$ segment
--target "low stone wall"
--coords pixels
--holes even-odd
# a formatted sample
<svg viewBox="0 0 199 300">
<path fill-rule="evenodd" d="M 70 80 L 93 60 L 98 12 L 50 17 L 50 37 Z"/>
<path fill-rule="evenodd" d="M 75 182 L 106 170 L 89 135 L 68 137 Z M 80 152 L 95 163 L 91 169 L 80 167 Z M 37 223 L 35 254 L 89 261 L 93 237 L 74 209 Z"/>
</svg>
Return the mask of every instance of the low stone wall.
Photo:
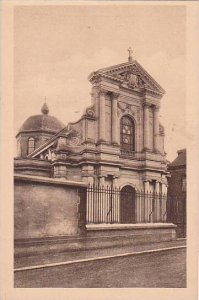
<svg viewBox="0 0 199 300">
<path fill-rule="evenodd" d="M 65 237 L 51 238 L 35 239 L 15 242 L 15 257 L 33 256 L 39 254 L 45 254 L 64 252 L 71 252 L 85 250 L 93 250 L 117 247 L 131 246 L 157 243 L 162 242 L 174 242 L 176 239 L 176 226 L 172 224 L 162 223 L 157 224 L 109 224 L 91 225 L 87 225 L 87 235 L 84 237 Z"/>
<path fill-rule="evenodd" d="M 176 240 L 176 225 L 169 223 L 139 223 L 135 224 L 107 224 L 87 225 L 87 237 L 99 237 L 103 236 L 115 238 L 116 237 L 120 237 L 124 238 L 125 237 L 131 241 L 131 243 L 140 243 L 138 244 L 156 242 L 171 241 Z"/>
<path fill-rule="evenodd" d="M 37 238 L 50 236 L 73 235 L 77 235 L 83 231 L 84 231 L 84 215 L 81 213 L 85 211 L 84 207 L 86 204 L 86 183 L 81 183 L 68 181 L 61 179 L 47 178 L 36 176 L 32 176 L 19 174 L 15 174 L 14 179 L 14 236 L 15 240 L 22 239 Z"/>
</svg>

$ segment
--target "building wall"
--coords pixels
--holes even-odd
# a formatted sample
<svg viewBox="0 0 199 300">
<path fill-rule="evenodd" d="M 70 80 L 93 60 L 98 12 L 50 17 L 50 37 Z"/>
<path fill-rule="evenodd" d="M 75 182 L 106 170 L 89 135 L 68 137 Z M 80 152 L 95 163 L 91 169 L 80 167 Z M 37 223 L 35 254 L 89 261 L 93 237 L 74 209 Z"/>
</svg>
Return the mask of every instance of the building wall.
<svg viewBox="0 0 199 300">
<path fill-rule="evenodd" d="M 32 238 L 36 238 L 48 236 L 71 235 L 77 235 L 79 231 L 78 225 L 79 221 L 78 204 L 79 206 L 79 192 L 84 189 L 83 183 L 82 186 L 75 183 L 69 185 L 68 182 L 59 181 L 59 182 L 54 179 L 42 179 L 38 177 L 22 176 L 19 175 L 15 177 L 14 192 L 15 201 L 14 204 L 14 235 L 15 239 Z"/>
<path fill-rule="evenodd" d="M 185 237 L 186 235 L 186 166 L 181 166 L 179 167 L 173 167 L 175 168 L 170 167 L 169 169 L 171 177 L 169 178 L 168 179 L 168 193 L 167 214 L 167 218 L 169 222 L 172 222 L 177 225 L 177 236 L 180 237 Z"/>
<path fill-rule="evenodd" d="M 170 174 L 170 178 L 168 178 L 168 191 L 170 195 L 175 195 L 175 194 L 179 195 L 183 195 L 185 191 L 184 189 L 183 191 L 183 178 L 186 178 L 186 167 L 184 166 L 182 167 L 181 167 L 174 169 L 169 168 Z"/>
<path fill-rule="evenodd" d="M 39 176 L 48 177 L 52 177 L 52 167 L 49 161 L 45 160 L 37 159 L 19 158 L 15 158 L 14 161 L 14 172 L 20 174 L 32 175 Z"/>
<path fill-rule="evenodd" d="M 159 135 L 159 145 L 160 151 L 163 155 L 164 153 L 164 135 Z"/>
</svg>

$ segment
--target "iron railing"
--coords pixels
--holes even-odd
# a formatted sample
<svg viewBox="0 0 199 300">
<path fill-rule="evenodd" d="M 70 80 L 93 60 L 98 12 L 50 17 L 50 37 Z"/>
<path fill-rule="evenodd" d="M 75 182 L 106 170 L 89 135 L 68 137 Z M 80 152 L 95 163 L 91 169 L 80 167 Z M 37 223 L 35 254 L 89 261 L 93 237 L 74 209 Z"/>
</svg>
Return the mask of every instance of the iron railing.
<svg viewBox="0 0 199 300">
<path fill-rule="evenodd" d="M 117 187 L 109 186 L 93 185 L 89 185 L 87 189 L 87 197 L 86 216 L 86 220 L 87 224 L 114 223 L 149 223 L 166 222 L 166 206 L 167 198 L 166 194 L 160 193 L 137 191 L 131 187 L 128 189 L 121 189 Z"/>
</svg>

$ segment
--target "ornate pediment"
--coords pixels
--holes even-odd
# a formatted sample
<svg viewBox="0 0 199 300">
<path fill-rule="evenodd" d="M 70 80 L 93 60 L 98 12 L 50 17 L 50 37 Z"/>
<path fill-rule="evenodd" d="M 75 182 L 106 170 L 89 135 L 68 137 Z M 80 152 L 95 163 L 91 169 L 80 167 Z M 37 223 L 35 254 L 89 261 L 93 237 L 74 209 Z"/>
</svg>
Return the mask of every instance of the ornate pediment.
<svg viewBox="0 0 199 300">
<path fill-rule="evenodd" d="M 132 89 L 139 88 L 143 88 L 147 87 L 150 88 L 150 86 L 148 82 L 143 80 L 137 69 L 135 65 L 131 65 L 127 70 L 121 72 L 117 72 L 114 74 L 112 74 L 112 77 L 118 79 L 122 81 L 121 84 L 125 86 L 125 85 Z"/>
<path fill-rule="evenodd" d="M 142 90 L 147 89 L 155 92 L 161 95 L 165 92 L 162 87 L 158 84 L 138 62 L 134 60 L 134 61 L 122 64 L 107 68 L 98 70 L 99 71 L 94 72 L 89 76 L 89 80 L 93 83 L 93 82 L 100 81 L 102 78 L 111 80 L 119 85 L 130 89 L 137 90 Z"/>
</svg>

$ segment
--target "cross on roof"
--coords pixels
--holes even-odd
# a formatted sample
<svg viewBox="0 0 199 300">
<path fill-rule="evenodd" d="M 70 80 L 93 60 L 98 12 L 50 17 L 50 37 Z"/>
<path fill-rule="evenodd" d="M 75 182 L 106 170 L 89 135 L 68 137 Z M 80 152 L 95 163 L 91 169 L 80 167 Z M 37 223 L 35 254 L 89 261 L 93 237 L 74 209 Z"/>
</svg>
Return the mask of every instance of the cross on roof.
<svg viewBox="0 0 199 300">
<path fill-rule="evenodd" d="M 133 58 L 132 56 L 133 52 L 133 51 L 130 46 L 128 50 L 127 50 L 129 53 L 129 57 L 128 58 L 129 62 L 131 62 Z"/>
</svg>

